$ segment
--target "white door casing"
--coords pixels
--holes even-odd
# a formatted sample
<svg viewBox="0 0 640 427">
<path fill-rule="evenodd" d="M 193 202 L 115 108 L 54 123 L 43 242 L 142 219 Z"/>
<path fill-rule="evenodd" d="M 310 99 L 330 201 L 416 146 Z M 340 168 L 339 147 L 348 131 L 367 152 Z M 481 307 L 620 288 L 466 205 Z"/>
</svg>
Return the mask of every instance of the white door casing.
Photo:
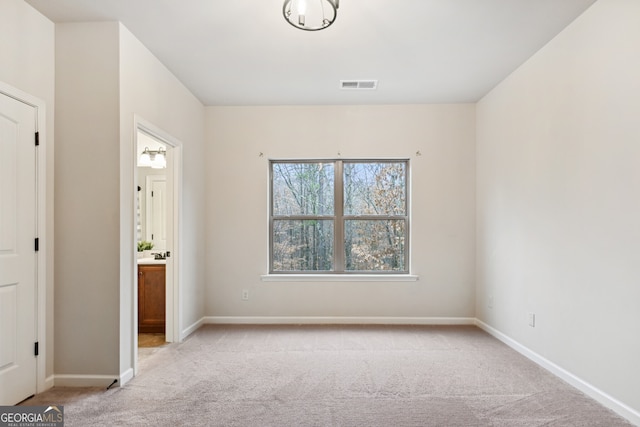
<svg viewBox="0 0 640 427">
<path fill-rule="evenodd" d="M 36 308 L 37 304 L 37 262 L 35 244 L 37 225 L 36 147 L 35 143 L 36 125 L 36 110 L 32 106 L 0 93 L 0 405 L 13 405 L 36 393 L 37 387 L 37 360 L 35 354 L 35 344 L 37 340 Z"/>
<path fill-rule="evenodd" d="M 137 158 L 137 141 L 141 134 L 145 134 L 163 144 L 167 151 L 167 166 L 165 170 L 165 175 L 166 251 L 171 254 L 166 261 L 166 342 L 179 342 L 183 339 L 180 321 L 180 262 L 181 257 L 180 224 L 182 176 L 182 142 L 152 123 L 136 115 L 134 119 L 134 126 L 136 130 L 136 140 L 133 148 Z M 132 364 L 137 375 L 137 320 L 131 323 L 132 331 Z M 133 274 L 132 300 L 133 318 L 137 319 L 137 274 Z M 134 184 L 137 184 L 137 166 L 134 158 L 133 166 Z M 133 259 L 134 271 L 136 271 L 136 259 Z M 135 218 L 136 212 L 132 212 Z"/>
</svg>

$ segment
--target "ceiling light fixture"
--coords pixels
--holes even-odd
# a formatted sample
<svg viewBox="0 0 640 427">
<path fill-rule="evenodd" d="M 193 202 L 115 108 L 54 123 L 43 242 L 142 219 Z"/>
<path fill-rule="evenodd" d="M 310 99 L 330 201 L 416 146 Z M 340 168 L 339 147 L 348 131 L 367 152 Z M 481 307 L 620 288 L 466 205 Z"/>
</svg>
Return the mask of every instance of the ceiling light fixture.
<svg viewBox="0 0 640 427">
<path fill-rule="evenodd" d="M 339 0 L 285 0 L 283 7 L 283 15 L 287 22 L 299 29 L 309 31 L 316 31 L 324 29 L 328 27 L 335 21 L 339 4 Z"/>
<path fill-rule="evenodd" d="M 145 149 L 140 156 L 138 164 L 139 167 L 150 167 L 156 169 L 166 168 L 166 149 L 160 148 L 157 150 L 151 150 L 146 146 Z"/>
</svg>

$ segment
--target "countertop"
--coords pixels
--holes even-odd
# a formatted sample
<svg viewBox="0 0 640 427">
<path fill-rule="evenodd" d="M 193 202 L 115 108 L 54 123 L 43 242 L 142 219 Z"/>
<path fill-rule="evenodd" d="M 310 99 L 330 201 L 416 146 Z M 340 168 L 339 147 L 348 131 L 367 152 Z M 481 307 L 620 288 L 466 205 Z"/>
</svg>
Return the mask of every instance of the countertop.
<svg viewBox="0 0 640 427">
<path fill-rule="evenodd" d="M 166 259 L 160 259 L 156 260 L 155 258 L 151 257 L 147 258 L 141 258 L 137 259 L 137 264 L 140 265 L 160 265 L 158 264 L 165 265 L 166 263 Z"/>
</svg>

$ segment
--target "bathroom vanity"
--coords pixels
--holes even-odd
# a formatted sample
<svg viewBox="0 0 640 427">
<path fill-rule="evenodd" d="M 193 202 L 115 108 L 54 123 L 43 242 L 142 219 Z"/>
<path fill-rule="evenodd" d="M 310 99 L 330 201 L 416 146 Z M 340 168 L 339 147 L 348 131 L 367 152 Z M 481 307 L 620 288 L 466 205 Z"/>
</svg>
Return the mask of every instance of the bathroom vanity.
<svg viewBox="0 0 640 427">
<path fill-rule="evenodd" d="M 166 260 L 138 259 L 138 333 L 164 333 L 166 316 L 165 314 L 166 298 L 165 282 L 166 276 Z"/>
</svg>

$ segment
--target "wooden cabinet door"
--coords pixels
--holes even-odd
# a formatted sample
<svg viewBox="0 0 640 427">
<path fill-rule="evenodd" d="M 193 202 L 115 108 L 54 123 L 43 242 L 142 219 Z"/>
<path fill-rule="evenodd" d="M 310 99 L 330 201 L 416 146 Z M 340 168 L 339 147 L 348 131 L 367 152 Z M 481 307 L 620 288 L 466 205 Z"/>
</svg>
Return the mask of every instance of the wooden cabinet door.
<svg viewBox="0 0 640 427">
<path fill-rule="evenodd" d="M 138 332 L 145 333 L 165 333 L 165 308 L 166 304 L 165 283 L 165 265 L 138 265 Z"/>
</svg>

